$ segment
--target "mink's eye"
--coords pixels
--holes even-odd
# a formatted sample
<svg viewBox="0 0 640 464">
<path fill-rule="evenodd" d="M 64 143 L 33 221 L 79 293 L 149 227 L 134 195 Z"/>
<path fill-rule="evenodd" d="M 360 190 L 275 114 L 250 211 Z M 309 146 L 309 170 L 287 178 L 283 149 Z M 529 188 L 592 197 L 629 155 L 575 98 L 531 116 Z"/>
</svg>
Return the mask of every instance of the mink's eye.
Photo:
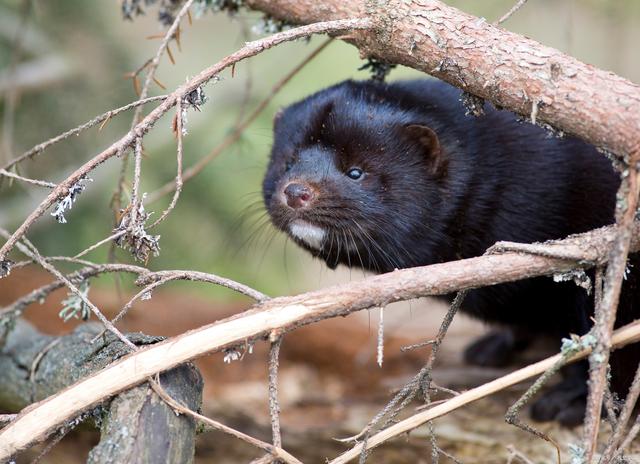
<svg viewBox="0 0 640 464">
<path fill-rule="evenodd" d="M 363 176 L 363 171 L 359 168 L 354 168 L 356 167 L 349 169 L 347 172 L 347 176 L 350 178 L 354 180 L 358 180 L 359 179 Z"/>
<path fill-rule="evenodd" d="M 289 172 L 292 167 L 294 163 L 293 164 L 293 160 L 290 160 L 286 162 L 285 167 L 285 172 Z"/>
</svg>

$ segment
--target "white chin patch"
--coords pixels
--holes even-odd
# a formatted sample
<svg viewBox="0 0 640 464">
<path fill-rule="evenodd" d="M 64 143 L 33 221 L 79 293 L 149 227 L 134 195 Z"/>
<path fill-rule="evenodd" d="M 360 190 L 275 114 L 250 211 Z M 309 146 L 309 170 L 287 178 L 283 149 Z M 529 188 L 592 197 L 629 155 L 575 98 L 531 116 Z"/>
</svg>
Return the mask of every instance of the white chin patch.
<svg viewBox="0 0 640 464">
<path fill-rule="evenodd" d="M 325 235 L 325 231 L 319 227 L 302 220 L 295 220 L 290 224 L 289 228 L 291 235 L 301 240 L 314 249 L 320 250 L 322 246 Z"/>
</svg>

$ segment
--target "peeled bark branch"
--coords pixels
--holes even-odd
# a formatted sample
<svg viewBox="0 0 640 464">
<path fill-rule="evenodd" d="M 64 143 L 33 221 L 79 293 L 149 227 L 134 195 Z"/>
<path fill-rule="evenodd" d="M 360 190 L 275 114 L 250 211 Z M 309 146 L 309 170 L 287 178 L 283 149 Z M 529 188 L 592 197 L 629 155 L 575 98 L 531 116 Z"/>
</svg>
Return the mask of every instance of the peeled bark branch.
<svg viewBox="0 0 640 464">
<path fill-rule="evenodd" d="M 350 32 L 346 39 L 360 49 L 361 55 L 374 57 L 386 62 L 402 64 L 430 74 L 495 104 L 577 136 L 593 144 L 622 156 L 634 154 L 640 156 L 640 87 L 610 72 L 603 71 L 535 41 L 493 25 L 483 19 L 466 14 L 437 0 L 322 0 L 246 0 L 249 6 L 294 24 L 303 24 L 349 17 L 371 18 L 375 29 Z"/>
<path fill-rule="evenodd" d="M 566 272 L 575 268 L 602 265 L 605 261 L 616 231 L 615 227 L 607 227 L 535 248 L 537 255 L 510 252 L 415 268 L 400 270 L 354 282 L 296 296 L 276 298 L 267 301 L 241 314 L 194 330 L 132 353 L 108 367 L 24 411 L 10 424 L 0 431 L 0 460 L 5 459 L 35 441 L 41 440 L 62 423 L 107 398 L 142 382 L 150 376 L 169 369 L 199 356 L 230 347 L 244 346 L 248 343 L 267 338 L 274 329 L 281 333 L 327 318 L 346 315 L 359 310 L 386 305 L 391 302 L 431 295 L 449 294 L 457 290 L 473 288 L 539 276 Z M 640 250 L 640 223 L 635 223 L 631 251 Z"/>
</svg>

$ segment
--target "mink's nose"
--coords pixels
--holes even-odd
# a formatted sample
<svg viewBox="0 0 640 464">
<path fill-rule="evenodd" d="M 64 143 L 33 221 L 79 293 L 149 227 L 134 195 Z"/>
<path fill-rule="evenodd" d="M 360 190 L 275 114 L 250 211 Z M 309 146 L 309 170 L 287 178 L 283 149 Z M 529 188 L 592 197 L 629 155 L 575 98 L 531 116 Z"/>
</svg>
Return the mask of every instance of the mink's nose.
<svg viewBox="0 0 640 464">
<path fill-rule="evenodd" d="M 303 184 L 291 182 L 285 187 L 284 192 L 286 198 L 286 202 L 289 207 L 296 209 L 302 208 L 308 206 L 313 197 L 313 193 L 311 189 L 307 186 Z"/>
</svg>

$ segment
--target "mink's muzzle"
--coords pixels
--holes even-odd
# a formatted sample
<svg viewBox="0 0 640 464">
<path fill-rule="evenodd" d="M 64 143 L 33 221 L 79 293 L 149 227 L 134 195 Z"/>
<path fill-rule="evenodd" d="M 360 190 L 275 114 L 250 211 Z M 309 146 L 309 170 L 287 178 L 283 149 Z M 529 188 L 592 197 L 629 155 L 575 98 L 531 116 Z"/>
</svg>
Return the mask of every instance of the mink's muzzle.
<svg viewBox="0 0 640 464">
<path fill-rule="evenodd" d="M 298 182 L 290 182 L 284 187 L 283 194 L 286 199 L 286 203 L 290 208 L 297 209 L 309 207 L 314 197 L 314 193 L 311 187 L 306 184 Z"/>
</svg>

